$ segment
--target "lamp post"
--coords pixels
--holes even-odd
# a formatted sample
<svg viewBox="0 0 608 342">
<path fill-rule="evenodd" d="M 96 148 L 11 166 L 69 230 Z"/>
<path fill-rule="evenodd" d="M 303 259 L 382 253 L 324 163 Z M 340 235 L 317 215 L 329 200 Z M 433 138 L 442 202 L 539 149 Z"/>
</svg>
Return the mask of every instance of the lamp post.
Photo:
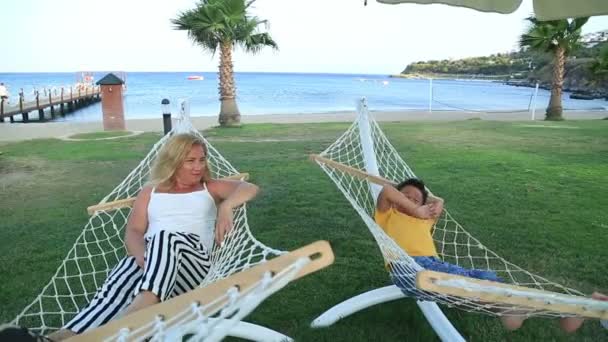
<svg viewBox="0 0 608 342">
<path fill-rule="evenodd" d="M 171 120 L 171 115 L 170 102 L 168 99 L 164 99 L 161 101 L 161 105 L 163 117 L 163 121 L 164 133 L 165 135 L 171 131 L 172 127 Z"/>
</svg>

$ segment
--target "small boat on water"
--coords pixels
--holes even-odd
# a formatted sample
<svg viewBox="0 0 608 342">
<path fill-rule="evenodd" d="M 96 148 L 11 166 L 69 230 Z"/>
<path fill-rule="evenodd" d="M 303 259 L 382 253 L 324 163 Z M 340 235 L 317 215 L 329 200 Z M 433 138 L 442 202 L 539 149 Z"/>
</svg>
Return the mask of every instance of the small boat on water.
<svg viewBox="0 0 608 342">
<path fill-rule="evenodd" d="M 204 77 L 202 76 L 196 75 L 192 75 L 187 77 L 188 80 L 204 80 Z"/>
</svg>

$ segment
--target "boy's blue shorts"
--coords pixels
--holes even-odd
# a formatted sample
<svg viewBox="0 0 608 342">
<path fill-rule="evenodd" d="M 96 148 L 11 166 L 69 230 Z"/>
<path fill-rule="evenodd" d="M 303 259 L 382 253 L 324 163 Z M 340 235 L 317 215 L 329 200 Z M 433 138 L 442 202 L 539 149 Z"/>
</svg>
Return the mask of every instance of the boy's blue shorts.
<svg viewBox="0 0 608 342">
<path fill-rule="evenodd" d="M 430 256 L 416 256 L 412 258 L 422 267 L 427 270 L 435 271 L 468 277 L 477 279 L 501 282 L 503 282 L 494 271 L 487 270 L 469 269 L 442 261 L 436 257 Z"/>
<path fill-rule="evenodd" d="M 484 280 L 502 282 L 502 280 L 494 271 L 474 269 L 469 269 L 442 261 L 436 257 L 422 256 L 414 256 L 413 258 L 423 269 L 446 273 Z M 412 274 L 408 275 L 402 274 L 396 274 L 396 272 L 391 272 L 391 279 L 395 285 L 399 287 L 407 296 L 416 296 L 415 285 L 415 280 Z M 397 269 L 394 265 L 390 268 L 394 270 Z"/>
</svg>

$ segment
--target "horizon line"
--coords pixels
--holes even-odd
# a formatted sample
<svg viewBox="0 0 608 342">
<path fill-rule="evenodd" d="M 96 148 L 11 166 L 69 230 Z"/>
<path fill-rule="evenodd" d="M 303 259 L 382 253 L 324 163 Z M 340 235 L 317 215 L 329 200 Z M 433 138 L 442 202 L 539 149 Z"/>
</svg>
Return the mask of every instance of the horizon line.
<svg viewBox="0 0 608 342">
<path fill-rule="evenodd" d="M 119 72 L 130 73 L 219 73 L 219 71 L 202 71 L 198 70 L 174 71 L 138 71 L 116 70 L 79 70 L 75 71 L 0 71 L 0 74 L 46 74 L 69 73 L 81 73 L 85 72 L 90 73 L 115 73 Z M 374 73 L 352 72 L 321 72 L 315 71 L 311 72 L 291 71 L 234 71 L 234 74 L 243 73 L 255 73 L 278 74 L 319 74 L 352 75 L 377 75 L 388 76 L 401 74 L 401 72 L 395 73 Z"/>
</svg>

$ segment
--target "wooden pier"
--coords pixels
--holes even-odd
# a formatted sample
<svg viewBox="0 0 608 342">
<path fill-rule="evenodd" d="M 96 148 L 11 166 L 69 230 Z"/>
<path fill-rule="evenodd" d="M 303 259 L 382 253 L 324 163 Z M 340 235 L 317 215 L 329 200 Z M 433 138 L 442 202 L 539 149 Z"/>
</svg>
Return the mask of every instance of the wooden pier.
<svg viewBox="0 0 608 342">
<path fill-rule="evenodd" d="M 48 96 L 42 95 L 37 91 L 34 100 L 25 100 L 22 91 L 20 94 L 18 104 L 14 105 L 10 105 L 3 100 L 0 101 L 0 123 L 5 122 L 5 118 L 10 118 L 10 122 L 15 122 L 14 116 L 21 115 L 23 123 L 30 122 L 29 114 L 34 111 L 38 112 L 39 121 L 45 121 L 45 109 L 50 108 L 50 119 L 54 119 L 57 114 L 63 116 L 67 113 L 90 104 L 100 101 L 101 97 L 101 91 L 99 86 L 89 86 L 73 90 L 71 87 L 68 92 L 61 88 L 60 94 L 53 95 L 51 91 L 48 92 Z"/>
</svg>

